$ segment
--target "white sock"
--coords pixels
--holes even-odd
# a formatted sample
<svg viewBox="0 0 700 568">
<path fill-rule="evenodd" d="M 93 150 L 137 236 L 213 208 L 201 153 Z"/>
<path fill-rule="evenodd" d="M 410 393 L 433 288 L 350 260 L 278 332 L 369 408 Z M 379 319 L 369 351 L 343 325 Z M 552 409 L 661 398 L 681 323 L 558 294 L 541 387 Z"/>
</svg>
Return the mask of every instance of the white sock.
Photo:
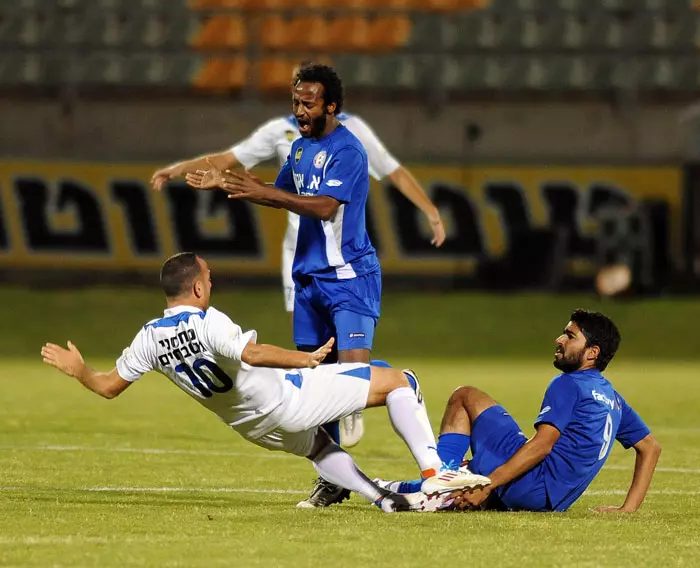
<svg viewBox="0 0 700 568">
<path fill-rule="evenodd" d="M 375 484 L 363 473 L 359 469 L 350 455 L 341 448 L 335 444 L 329 444 L 329 446 L 313 459 L 314 467 L 322 478 L 334 484 L 357 493 L 369 501 L 374 502 L 383 495 L 379 487 Z"/>
<path fill-rule="evenodd" d="M 436 449 L 437 445 L 426 410 L 418 401 L 415 393 L 411 387 L 401 387 L 389 393 L 386 399 L 386 404 L 392 425 L 399 436 L 406 442 L 424 477 L 432 476 L 439 471 L 442 464 Z"/>
</svg>

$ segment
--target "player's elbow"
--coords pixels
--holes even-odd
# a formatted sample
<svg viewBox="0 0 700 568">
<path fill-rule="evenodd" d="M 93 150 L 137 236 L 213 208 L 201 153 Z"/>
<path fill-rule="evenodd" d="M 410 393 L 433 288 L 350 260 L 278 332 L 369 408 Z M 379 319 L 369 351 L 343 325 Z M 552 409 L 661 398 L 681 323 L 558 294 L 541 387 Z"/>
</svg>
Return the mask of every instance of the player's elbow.
<svg viewBox="0 0 700 568">
<path fill-rule="evenodd" d="M 262 366 L 263 360 L 263 351 L 260 345 L 253 343 L 249 343 L 243 350 L 241 354 L 241 361 L 251 366 L 256 367 Z"/>
<path fill-rule="evenodd" d="M 324 196 L 317 199 L 315 210 L 316 214 L 321 221 L 330 221 L 334 219 L 340 205 L 340 202 L 333 198 L 328 196 Z"/>
<path fill-rule="evenodd" d="M 97 394 L 106 399 L 110 400 L 115 398 L 119 393 L 114 390 L 107 388 L 109 389 L 101 389 L 103 390 L 97 392 Z"/>
<path fill-rule="evenodd" d="M 545 444 L 547 445 L 542 445 L 539 449 L 539 453 L 540 457 L 542 460 L 546 458 L 552 451 L 553 447 L 553 445 Z"/>
<path fill-rule="evenodd" d="M 323 221 L 329 221 L 333 220 L 337 211 L 338 207 L 324 207 L 318 212 L 319 218 Z"/>
</svg>

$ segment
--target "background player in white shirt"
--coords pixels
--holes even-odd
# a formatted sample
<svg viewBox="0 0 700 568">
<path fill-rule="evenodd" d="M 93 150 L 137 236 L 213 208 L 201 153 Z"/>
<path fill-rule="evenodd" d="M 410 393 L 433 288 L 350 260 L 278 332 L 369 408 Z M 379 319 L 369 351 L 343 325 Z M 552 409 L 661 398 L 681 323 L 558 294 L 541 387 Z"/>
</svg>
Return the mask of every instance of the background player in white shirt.
<svg viewBox="0 0 700 568">
<path fill-rule="evenodd" d="M 68 350 L 48 342 L 42 349 L 43 361 L 76 378 L 88 389 L 106 398 L 114 398 L 152 369 L 158 371 L 249 441 L 270 450 L 280 450 L 310 459 L 321 476 L 342 487 L 358 493 L 387 512 L 402 510 L 436 510 L 442 501 L 420 493 L 409 497 L 399 496 L 379 487 L 362 473 L 348 454 L 333 442 L 321 426 L 364 408 L 386 405 L 395 430 L 407 444 L 426 479 L 424 492 L 446 496 L 457 488 L 483 487 L 489 480 L 466 471 L 440 473 L 442 466 L 426 411 L 403 373 L 397 370 L 355 363 L 318 366 L 332 348 L 333 338 L 314 353 L 287 350 L 275 346 L 257 344 L 255 330 L 245 332 L 227 316 L 209 305 L 211 286 L 210 272 L 206 262 L 192 253 L 180 253 L 168 259 L 161 269 L 161 282 L 168 303 L 164 316 L 150 321 L 141 329 L 119 358 L 114 369 L 107 373 L 94 371 L 85 364 L 78 348 L 68 341 Z"/>
</svg>

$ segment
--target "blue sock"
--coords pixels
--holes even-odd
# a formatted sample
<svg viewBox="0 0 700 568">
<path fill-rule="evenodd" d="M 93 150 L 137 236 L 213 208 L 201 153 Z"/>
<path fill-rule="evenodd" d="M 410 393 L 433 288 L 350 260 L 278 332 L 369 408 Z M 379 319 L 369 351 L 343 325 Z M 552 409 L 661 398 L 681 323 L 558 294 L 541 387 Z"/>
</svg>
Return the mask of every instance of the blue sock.
<svg viewBox="0 0 700 568">
<path fill-rule="evenodd" d="M 340 445 L 340 425 L 338 420 L 334 422 L 328 423 L 323 425 L 323 429 L 328 433 L 334 442 L 338 445 Z"/>
<path fill-rule="evenodd" d="M 423 480 L 418 478 L 417 480 L 413 480 L 409 481 L 401 482 L 396 492 L 401 494 L 406 493 L 415 493 L 420 491 Z"/>
<path fill-rule="evenodd" d="M 455 469 L 459 468 L 470 446 L 470 436 L 465 434 L 457 433 L 446 433 L 440 435 L 437 442 L 437 451 L 440 458 L 447 468 L 451 469 Z"/>
<path fill-rule="evenodd" d="M 379 367 L 392 368 L 390 364 L 387 361 L 375 359 L 370 361 L 370 365 L 376 366 Z"/>
</svg>

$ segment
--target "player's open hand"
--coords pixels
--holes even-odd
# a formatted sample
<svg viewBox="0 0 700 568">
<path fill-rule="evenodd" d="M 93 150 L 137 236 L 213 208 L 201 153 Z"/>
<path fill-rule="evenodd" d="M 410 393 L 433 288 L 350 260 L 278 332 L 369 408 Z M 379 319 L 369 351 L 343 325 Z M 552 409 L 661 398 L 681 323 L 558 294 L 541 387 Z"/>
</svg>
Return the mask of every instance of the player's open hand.
<svg viewBox="0 0 700 568">
<path fill-rule="evenodd" d="M 492 489 L 490 485 L 483 488 L 471 490 L 470 489 L 454 491 L 450 496 L 453 500 L 455 506 L 462 510 L 479 510 L 491 493 Z"/>
<path fill-rule="evenodd" d="M 628 510 L 621 506 L 601 506 L 593 508 L 593 512 L 604 513 L 629 513 L 635 511 Z"/>
<path fill-rule="evenodd" d="M 162 168 L 154 172 L 152 176 L 150 181 L 153 189 L 157 191 L 161 191 L 164 184 L 175 176 L 173 174 L 173 170 L 170 166 L 165 168 Z"/>
<path fill-rule="evenodd" d="M 267 189 L 267 186 L 247 170 L 244 172 L 232 172 L 228 171 L 224 174 L 223 179 L 222 188 L 230 193 L 229 198 L 248 198 L 258 196 Z"/>
<path fill-rule="evenodd" d="M 314 368 L 318 366 L 325 358 L 331 351 L 335 341 L 332 337 L 327 343 L 315 351 L 309 354 L 307 367 Z"/>
<path fill-rule="evenodd" d="M 46 343 L 41 350 L 41 354 L 43 358 L 43 362 L 56 368 L 68 375 L 74 377 L 78 376 L 85 366 L 83 358 L 80 352 L 72 342 L 68 340 L 67 345 L 68 349 L 52 343 Z"/>
<path fill-rule="evenodd" d="M 223 182 L 223 172 L 215 167 L 207 157 L 206 162 L 210 169 L 206 170 L 199 169 L 194 172 L 190 172 L 185 175 L 185 179 L 188 185 L 196 189 L 206 190 L 221 187 Z"/>
<path fill-rule="evenodd" d="M 436 219 L 429 219 L 430 226 L 433 236 L 431 240 L 431 244 L 436 247 L 440 247 L 444 242 L 446 238 L 445 228 L 439 215 Z"/>
</svg>

